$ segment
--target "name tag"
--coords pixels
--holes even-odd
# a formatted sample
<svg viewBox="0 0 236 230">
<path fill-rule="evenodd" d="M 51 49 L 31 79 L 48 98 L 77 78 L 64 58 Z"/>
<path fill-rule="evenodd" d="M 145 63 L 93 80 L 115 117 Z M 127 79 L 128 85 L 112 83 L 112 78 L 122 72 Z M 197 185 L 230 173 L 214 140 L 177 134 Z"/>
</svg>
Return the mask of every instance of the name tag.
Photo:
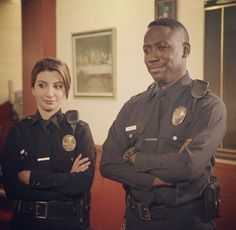
<svg viewBox="0 0 236 230">
<path fill-rule="evenodd" d="M 43 158 L 38 158 L 37 160 L 38 162 L 42 161 L 46 161 L 50 160 L 50 157 L 41 157 Z"/>
<path fill-rule="evenodd" d="M 147 138 L 143 139 L 146 141 L 151 141 L 149 142 L 154 141 L 158 141 L 158 138 L 152 137 Z"/>
<path fill-rule="evenodd" d="M 126 132 L 134 130 L 138 129 L 137 128 L 137 126 L 135 125 L 131 126 L 129 126 L 125 128 L 125 130 Z"/>
</svg>

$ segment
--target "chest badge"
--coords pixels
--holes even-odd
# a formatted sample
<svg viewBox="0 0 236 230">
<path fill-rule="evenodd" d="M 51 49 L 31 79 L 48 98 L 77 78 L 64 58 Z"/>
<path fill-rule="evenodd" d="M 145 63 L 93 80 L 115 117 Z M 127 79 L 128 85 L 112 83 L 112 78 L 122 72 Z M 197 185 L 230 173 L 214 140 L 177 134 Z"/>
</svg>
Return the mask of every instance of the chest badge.
<svg viewBox="0 0 236 230">
<path fill-rule="evenodd" d="M 187 111 L 186 107 L 182 106 L 178 106 L 180 107 L 177 107 L 173 113 L 172 118 L 172 124 L 176 126 L 180 124 L 184 121 L 185 117 L 186 117 Z"/>
<path fill-rule="evenodd" d="M 76 145 L 76 141 L 74 136 L 72 135 L 65 135 L 62 140 L 62 143 L 64 150 L 69 151 L 73 151 L 75 149 Z"/>
</svg>

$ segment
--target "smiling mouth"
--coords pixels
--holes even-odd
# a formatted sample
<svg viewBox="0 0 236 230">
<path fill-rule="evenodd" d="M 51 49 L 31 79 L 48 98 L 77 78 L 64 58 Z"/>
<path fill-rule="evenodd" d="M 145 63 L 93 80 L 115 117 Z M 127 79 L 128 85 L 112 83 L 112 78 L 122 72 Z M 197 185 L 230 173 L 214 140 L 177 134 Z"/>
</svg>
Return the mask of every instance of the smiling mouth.
<svg viewBox="0 0 236 230">
<path fill-rule="evenodd" d="M 148 68 L 150 73 L 158 73 L 162 71 L 163 71 L 163 70 L 165 67 L 165 65 L 151 65 L 153 66 L 149 66 L 149 68 Z"/>
<path fill-rule="evenodd" d="M 51 105 L 55 103 L 54 101 L 44 101 L 46 104 Z"/>
</svg>

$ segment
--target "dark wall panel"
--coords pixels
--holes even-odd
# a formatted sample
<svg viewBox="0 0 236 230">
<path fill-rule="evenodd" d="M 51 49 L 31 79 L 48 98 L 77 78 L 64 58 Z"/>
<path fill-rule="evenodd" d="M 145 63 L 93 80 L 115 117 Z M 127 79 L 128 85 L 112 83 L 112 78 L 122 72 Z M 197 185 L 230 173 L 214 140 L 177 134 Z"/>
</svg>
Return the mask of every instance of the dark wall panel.
<svg viewBox="0 0 236 230">
<path fill-rule="evenodd" d="M 34 113 L 36 107 L 31 92 L 31 71 L 36 61 L 41 58 L 48 56 L 56 56 L 56 0 L 28 0 L 22 2 L 22 37 L 23 45 L 22 43 L 23 59 L 23 112 L 24 116 Z"/>
</svg>

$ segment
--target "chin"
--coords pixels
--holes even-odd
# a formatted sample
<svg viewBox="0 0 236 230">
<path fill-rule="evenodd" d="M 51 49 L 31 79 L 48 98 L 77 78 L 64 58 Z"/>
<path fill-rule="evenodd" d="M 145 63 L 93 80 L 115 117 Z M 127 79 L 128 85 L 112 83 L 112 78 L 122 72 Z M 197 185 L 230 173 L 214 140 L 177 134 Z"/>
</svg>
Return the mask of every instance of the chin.
<svg viewBox="0 0 236 230">
<path fill-rule="evenodd" d="M 160 75 L 152 75 L 152 77 L 155 82 L 159 81 Z"/>
</svg>

